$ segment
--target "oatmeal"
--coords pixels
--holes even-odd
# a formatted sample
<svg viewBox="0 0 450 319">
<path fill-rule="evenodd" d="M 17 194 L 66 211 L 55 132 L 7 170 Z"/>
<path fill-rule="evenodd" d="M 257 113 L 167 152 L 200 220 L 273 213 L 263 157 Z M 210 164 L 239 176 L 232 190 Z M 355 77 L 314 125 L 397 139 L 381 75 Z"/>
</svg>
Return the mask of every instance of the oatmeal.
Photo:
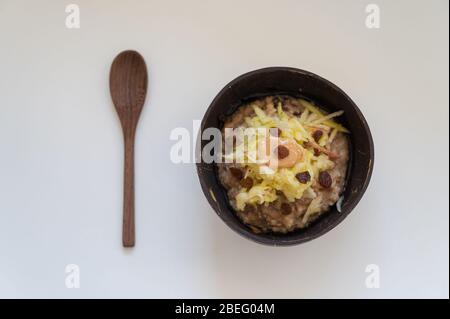
<svg viewBox="0 0 450 319">
<path fill-rule="evenodd" d="M 306 227 L 337 202 L 344 186 L 349 157 L 349 148 L 346 128 L 334 121 L 336 117 L 342 115 L 342 111 L 328 114 L 308 101 L 288 96 L 270 96 L 253 101 L 242 106 L 225 121 L 223 129 L 224 140 L 223 161 L 218 166 L 218 174 L 220 182 L 227 191 L 228 198 L 238 217 L 255 232 L 267 232 L 286 233 L 297 229 Z"/>
</svg>

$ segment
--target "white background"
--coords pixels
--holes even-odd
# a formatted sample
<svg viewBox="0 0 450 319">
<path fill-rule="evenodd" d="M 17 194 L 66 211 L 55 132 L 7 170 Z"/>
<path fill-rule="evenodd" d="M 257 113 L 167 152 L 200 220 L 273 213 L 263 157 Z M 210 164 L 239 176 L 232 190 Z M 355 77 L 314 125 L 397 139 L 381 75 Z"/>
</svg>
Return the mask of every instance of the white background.
<svg viewBox="0 0 450 319">
<path fill-rule="evenodd" d="M 0 0 L 0 297 L 53 297 L 62 298 L 97 297 L 281 297 L 307 298 L 330 297 L 449 297 L 449 153 L 448 2 L 443 0 L 427 1 L 375 1 L 381 9 L 381 29 L 367 29 L 365 23 L 367 1 L 205 1 L 140 1 L 74 0 L 81 10 L 81 29 L 66 29 L 65 22 L 67 1 L 34 1 Z M 265 247 L 248 241 L 233 233 L 214 213 L 201 192 L 194 165 L 174 165 L 169 159 L 171 129 L 180 126 L 191 128 L 193 119 L 201 119 L 210 102 L 223 86 L 238 75 L 254 69 L 277 65 L 297 67 L 314 72 L 334 82 L 350 95 L 365 114 L 373 133 L 376 155 L 374 174 L 367 192 L 353 213 L 335 230 L 307 244 L 288 248 Z M 123 155 L 120 125 L 109 96 L 108 77 L 110 64 L 116 54 L 125 49 L 137 49 L 146 58 L 150 74 L 149 93 L 137 133 L 136 150 L 136 192 L 137 246 L 129 251 L 121 248 L 122 180 Z M 65 266 L 72 263 L 79 265 L 81 272 L 81 289 L 66 289 L 65 284 Z M 365 285 L 367 264 L 378 264 L 381 272 L 381 288 L 368 290 Z"/>
</svg>

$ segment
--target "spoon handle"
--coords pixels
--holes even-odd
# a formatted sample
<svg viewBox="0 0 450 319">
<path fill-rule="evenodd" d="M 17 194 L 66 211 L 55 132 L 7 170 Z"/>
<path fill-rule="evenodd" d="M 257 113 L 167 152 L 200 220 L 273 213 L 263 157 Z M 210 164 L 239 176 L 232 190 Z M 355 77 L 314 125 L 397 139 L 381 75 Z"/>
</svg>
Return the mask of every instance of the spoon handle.
<svg viewBox="0 0 450 319">
<path fill-rule="evenodd" d="M 124 142 L 124 150 L 125 154 L 124 165 L 124 198 L 123 221 L 123 232 L 122 239 L 124 247 L 134 247 L 135 243 L 135 228 L 134 195 L 134 137 L 125 137 Z"/>
</svg>

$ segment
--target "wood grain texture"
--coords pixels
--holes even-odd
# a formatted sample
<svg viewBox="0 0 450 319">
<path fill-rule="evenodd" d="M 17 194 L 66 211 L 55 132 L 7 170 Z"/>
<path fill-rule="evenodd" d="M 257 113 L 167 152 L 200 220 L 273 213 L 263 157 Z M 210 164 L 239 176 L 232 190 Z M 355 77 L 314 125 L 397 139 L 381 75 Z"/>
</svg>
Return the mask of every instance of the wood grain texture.
<svg viewBox="0 0 450 319">
<path fill-rule="evenodd" d="M 134 144 L 137 125 L 146 97 L 148 81 L 148 76 L 145 62 L 141 55 L 135 51 L 124 51 L 115 58 L 112 64 L 110 72 L 110 91 L 113 102 L 121 123 L 124 139 L 124 190 L 123 213 L 123 233 L 122 238 L 124 247 L 133 247 L 135 244 L 135 226 L 134 183 Z"/>
</svg>

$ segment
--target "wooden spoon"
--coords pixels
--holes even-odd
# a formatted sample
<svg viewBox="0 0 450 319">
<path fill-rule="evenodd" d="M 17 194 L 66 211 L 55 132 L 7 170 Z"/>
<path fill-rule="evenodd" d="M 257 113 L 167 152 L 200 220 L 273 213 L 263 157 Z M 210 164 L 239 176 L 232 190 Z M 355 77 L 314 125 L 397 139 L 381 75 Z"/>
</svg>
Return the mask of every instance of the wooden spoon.
<svg viewBox="0 0 450 319">
<path fill-rule="evenodd" d="M 133 247 L 135 243 L 134 191 L 134 145 L 136 128 L 143 105 L 146 97 L 148 78 L 146 65 L 144 60 L 138 52 L 132 51 L 123 51 L 113 61 L 110 72 L 110 91 L 114 105 L 120 119 L 122 127 L 124 139 L 124 150 L 125 154 L 124 163 L 124 191 L 123 226 L 123 234 L 122 238 L 124 247 Z"/>
</svg>

